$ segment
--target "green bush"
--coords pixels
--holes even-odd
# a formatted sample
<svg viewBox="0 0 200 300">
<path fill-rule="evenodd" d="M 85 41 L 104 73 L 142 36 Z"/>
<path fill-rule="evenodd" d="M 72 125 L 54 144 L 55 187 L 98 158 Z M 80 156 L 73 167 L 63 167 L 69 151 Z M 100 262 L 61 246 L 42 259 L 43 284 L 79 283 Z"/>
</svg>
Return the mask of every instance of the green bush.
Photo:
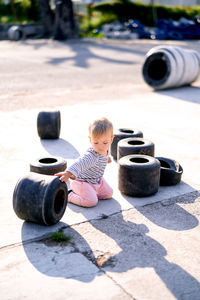
<svg viewBox="0 0 200 300">
<path fill-rule="evenodd" d="M 82 19 L 80 24 L 80 28 L 82 32 L 86 32 L 89 30 L 93 30 L 93 29 L 101 27 L 103 24 L 113 22 L 117 20 L 118 20 L 117 15 L 113 13 L 104 13 L 102 14 L 99 12 L 94 11 L 93 15 L 91 17 L 85 16 Z"/>
<path fill-rule="evenodd" d="M 151 26 L 155 25 L 153 17 L 152 6 L 134 2 L 127 0 L 117 0 L 113 2 L 107 2 L 101 3 L 94 5 L 92 11 L 93 13 L 98 12 L 102 14 L 106 13 L 111 15 L 115 15 L 118 20 L 122 22 L 127 21 L 130 19 L 135 19 L 140 20 L 143 24 L 147 26 Z M 154 10 L 156 14 L 157 18 L 172 19 L 177 20 L 182 17 L 189 18 L 193 18 L 200 15 L 200 6 L 190 6 L 182 8 L 183 7 L 175 7 L 158 5 L 154 5 Z"/>
<path fill-rule="evenodd" d="M 0 23 L 19 23 L 36 22 L 40 21 L 40 14 L 38 6 L 37 0 L 15 0 L 11 1 L 10 0 L 8 4 L 5 4 L 3 0 L 0 0 Z"/>
</svg>

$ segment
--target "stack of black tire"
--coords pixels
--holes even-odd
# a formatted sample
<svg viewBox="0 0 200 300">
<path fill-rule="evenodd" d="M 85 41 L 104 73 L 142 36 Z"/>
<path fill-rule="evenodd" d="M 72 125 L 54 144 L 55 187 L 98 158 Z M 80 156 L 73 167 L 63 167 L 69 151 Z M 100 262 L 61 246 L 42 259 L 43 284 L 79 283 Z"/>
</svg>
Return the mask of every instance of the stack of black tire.
<svg viewBox="0 0 200 300">
<path fill-rule="evenodd" d="M 143 138 L 143 134 L 139 129 L 121 128 L 114 133 L 114 138 L 111 147 L 111 154 L 118 163 L 118 189 L 124 194 L 136 197 L 143 197 L 152 195 L 156 193 L 160 186 L 167 186 L 174 185 L 180 182 L 183 170 L 180 164 L 175 160 L 163 157 L 154 157 L 155 147 L 154 143 L 148 140 Z"/>
<path fill-rule="evenodd" d="M 66 209 L 68 200 L 68 191 L 66 183 L 60 181 L 58 177 L 53 174 L 66 170 L 67 162 L 63 159 L 59 157 L 41 157 L 34 160 L 30 164 L 30 170 L 29 174 L 19 179 L 15 187 L 13 195 L 13 207 L 16 214 L 20 219 L 27 221 L 45 225 L 53 225 L 60 221 Z M 54 112 L 39 112 L 37 119 L 37 128 L 38 134 L 41 139 L 58 139 L 60 134 L 61 118 L 59 110 Z"/>
<path fill-rule="evenodd" d="M 180 164 L 176 161 L 172 159 L 161 157 L 154 157 L 155 147 L 154 143 L 148 140 L 143 138 L 143 133 L 138 129 L 120 128 L 115 132 L 113 142 L 111 146 L 111 154 L 114 159 L 118 161 L 119 170 L 118 177 L 118 186 L 120 191 L 128 196 L 143 197 L 152 195 L 157 192 L 160 185 L 166 185 L 164 186 L 174 185 L 180 182 L 183 170 Z M 41 157 L 34 160 L 30 163 L 30 170 L 29 174 L 19 179 L 15 187 L 13 195 L 13 207 L 16 214 L 20 219 L 27 221 L 45 225 L 53 225 L 60 221 L 66 209 L 68 200 L 68 191 L 66 183 L 60 181 L 54 174 L 63 171 L 67 168 L 67 163 L 63 158 L 57 157 Z M 54 112 L 39 112 L 37 120 L 37 128 L 38 134 L 41 139 L 58 139 L 60 134 L 61 119 L 59 110 Z"/>
</svg>

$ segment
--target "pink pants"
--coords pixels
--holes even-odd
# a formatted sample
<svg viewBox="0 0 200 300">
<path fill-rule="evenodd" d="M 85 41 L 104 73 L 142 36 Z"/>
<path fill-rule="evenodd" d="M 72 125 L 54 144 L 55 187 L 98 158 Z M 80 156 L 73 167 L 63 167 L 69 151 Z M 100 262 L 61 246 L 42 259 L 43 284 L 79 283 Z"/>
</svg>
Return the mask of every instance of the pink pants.
<svg viewBox="0 0 200 300">
<path fill-rule="evenodd" d="M 77 180 L 73 180 L 70 182 L 72 190 L 73 191 L 69 193 L 68 197 L 68 201 L 74 204 L 85 207 L 89 207 L 96 206 L 98 202 L 99 199 L 105 199 L 112 198 L 113 191 L 112 189 L 105 180 L 104 178 L 101 178 L 98 184 L 92 184 L 88 182 Z"/>
</svg>

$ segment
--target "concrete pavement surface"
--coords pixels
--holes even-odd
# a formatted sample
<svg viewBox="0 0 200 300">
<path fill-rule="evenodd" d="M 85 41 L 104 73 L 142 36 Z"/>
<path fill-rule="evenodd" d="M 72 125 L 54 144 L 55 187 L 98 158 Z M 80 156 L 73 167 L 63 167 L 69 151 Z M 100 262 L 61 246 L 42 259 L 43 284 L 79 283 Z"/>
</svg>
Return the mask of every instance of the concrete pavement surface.
<svg viewBox="0 0 200 300">
<path fill-rule="evenodd" d="M 156 41 L 138 40 L 130 41 L 108 40 L 78 40 L 61 43 L 49 40 L 28 40 L 18 42 L 0 41 L 0 68 L 1 72 L 0 91 L 0 117 L 1 139 L 0 156 L 1 172 L 0 217 L 0 300 L 13 299 L 81 299 L 88 300 L 92 299 L 183 300 L 200 300 L 200 224 L 200 184 L 199 177 L 200 161 L 199 157 L 200 149 L 199 139 L 200 133 L 199 119 L 200 113 L 200 78 L 190 86 L 156 92 L 145 84 L 142 77 L 141 70 L 146 52 L 154 46 L 160 44 L 178 45 L 182 47 L 200 50 L 200 41 Z M 44 226 L 25 222 L 16 216 L 12 207 L 12 194 L 18 179 L 28 174 L 30 162 L 39 157 L 56 156 L 65 158 L 69 166 L 89 146 L 87 128 L 91 119 L 107 116 L 113 123 L 115 128 L 133 128 L 142 130 L 145 138 L 155 142 L 155 156 L 161 156 L 175 159 L 183 166 L 182 180 L 177 186 L 161 187 L 155 195 L 144 198 L 129 197 L 121 194 L 118 188 L 118 166 L 115 160 L 106 167 L 105 177 L 114 190 L 113 199 L 101 201 L 93 208 L 84 208 L 69 204 L 63 217 L 59 223 L 53 226 Z M 36 123 L 38 113 L 42 110 L 61 110 L 61 134 L 58 140 L 39 140 Z M 51 240 L 50 235 L 59 229 L 71 239 L 67 242 L 56 243 Z"/>
</svg>

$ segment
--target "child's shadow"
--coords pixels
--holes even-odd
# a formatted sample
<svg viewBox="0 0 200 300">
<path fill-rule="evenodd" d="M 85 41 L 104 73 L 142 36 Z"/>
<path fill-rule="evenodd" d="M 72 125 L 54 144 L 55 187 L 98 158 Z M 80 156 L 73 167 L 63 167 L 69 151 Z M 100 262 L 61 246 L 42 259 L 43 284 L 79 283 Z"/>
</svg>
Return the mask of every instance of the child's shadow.
<svg viewBox="0 0 200 300">
<path fill-rule="evenodd" d="M 181 299 L 185 287 L 190 291 L 188 299 L 196 299 L 200 292 L 200 283 L 191 275 L 177 264 L 169 262 L 165 257 L 167 255 L 167 251 L 159 242 L 147 235 L 149 231 L 148 227 L 144 224 L 137 224 L 131 221 L 124 219 L 120 205 L 115 199 L 110 200 L 101 200 L 98 205 L 102 207 L 104 206 L 104 210 L 106 213 L 106 207 L 110 201 L 118 212 L 108 217 L 102 214 L 102 218 L 97 220 L 91 220 L 90 222 L 94 228 L 103 233 L 115 241 L 121 250 L 119 253 L 112 255 L 102 263 L 101 267 L 104 271 L 121 273 L 136 268 L 153 268 L 157 274 L 171 292 L 177 299 Z M 198 221 L 195 216 L 192 215 L 182 208 L 177 208 L 172 215 L 177 220 L 176 225 L 172 226 L 174 230 L 185 230 L 193 228 L 198 225 Z M 156 213 L 153 207 L 150 209 L 147 205 L 149 219 L 154 219 Z M 82 212 L 87 218 L 87 213 L 88 209 L 78 208 L 79 212 Z M 105 245 L 102 245 L 100 252 L 105 253 L 106 251 Z M 71 203 L 70 208 L 73 210 L 77 211 L 77 207 Z M 165 228 L 166 220 L 163 220 L 163 225 L 160 221 L 160 226 Z M 185 218 L 184 225 L 178 223 Z M 132 219 L 134 219 L 134 212 L 130 212 L 130 217 L 133 213 Z M 81 245 L 76 245 L 78 249 L 80 247 L 85 248 Z"/>
</svg>

